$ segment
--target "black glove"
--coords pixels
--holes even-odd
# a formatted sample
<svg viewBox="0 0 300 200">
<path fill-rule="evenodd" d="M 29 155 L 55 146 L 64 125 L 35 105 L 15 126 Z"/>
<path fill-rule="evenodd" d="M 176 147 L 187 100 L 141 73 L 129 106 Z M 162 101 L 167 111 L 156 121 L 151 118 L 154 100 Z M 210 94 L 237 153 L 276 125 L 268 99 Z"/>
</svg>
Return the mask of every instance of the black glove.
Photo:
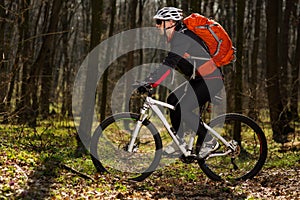
<svg viewBox="0 0 300 200">
<path fill-rule="evenodd" d="M 137 82 L 132 85 L 132 86 L 136 89 L 138 93 L 143 94 L 150 91 L 152 88 L 151 84 L 146 82 Z"/>
</svg>

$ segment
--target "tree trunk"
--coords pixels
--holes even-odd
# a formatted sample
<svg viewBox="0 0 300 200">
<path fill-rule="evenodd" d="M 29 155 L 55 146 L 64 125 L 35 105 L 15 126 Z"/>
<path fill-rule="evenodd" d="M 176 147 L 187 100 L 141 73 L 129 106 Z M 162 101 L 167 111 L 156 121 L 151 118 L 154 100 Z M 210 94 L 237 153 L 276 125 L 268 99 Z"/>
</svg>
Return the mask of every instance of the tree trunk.
<svg viewBox="0 0 300 200">
<path fill-rule="evenodd" d="M 232 94 L 230 95 L 226 95 L 226 101 L 227 105 L 226 106 L 227 112 L 235 112 L 234 107 L 234 82 L 235 72 L 234 68 L 235 69 L 237 65 L 236 63 L 232 65 L 234 66 L 228 67 L 224 67 L 222 70 L 224 74 L 225 78 L 225 82 L 224 82 L 227 94 Z M 232 25 L 236 23 L 235 20 L 236 19 L 235 14 L 235 8 L 234 4 L 231 0 L 226 4 L 225 9 L 224 16 L 228 16 L 223 20 L 222 24 L 224 28 L 228 31 L 229 35 L 232 39 L 234 44 L 233 44 L 236 48 L 237 41 L 235 36 L 235 32 L 237 31 L 236 25 Z M 240 49 L 236 50 L 239 51 L 239 50 Z"/>
<path fill-rule="evenodd" d="M 237 3 L 237 54 L 236 71 L 234 79 L 235 84 L 234 82 L 235 88 L 234 86 L 235 91 L 234 92 L 235 112 L 242 113 L 242 97 L 243 91 L 242 93 L 243 85 L 242 79 L 243 77 L 243 53 L 244 33 L 244 25 L 245 5 L 245 1 L 243 0 L 238 0 Z"/>
<path fill-rule="evenodd" d="M 287 137 L 287 132 L 289 127 L 285 119 L 283 112 L 283 107 L 281 94 L 279 84 L 279 79 L 278 50 L 278 28 L 279 24 L 278 11 L 279 10 L 278 6 L 279 0 L 267 0 L 266 12 L 267 20 L 267 35 L 266 39 L 267 57 L 267 70 L 266 74 L 267 92 L 270 113 L 270 117 L 273 133 L 273 137 L 274 141 L 281 143 L 286 142 Z"/>
<path fill-rule="evenodd" d="M 242 80 L 243 74 L 243 46 L 244 36 L 243 38 L 244 32 L 244 25 L 245 5 L 245 1 L 243 0 L 238 0 L 237 3 L 237 50 L 238 48 L 237 54 L 236 71 L 234 79 L 234 102 L 235 112 L 240 113 L 242 113 L 242 94 L 243 84 Z M 233 137 L 240 145 L 241 139 L 240 131 L 241 129 L 241 125 L 240 123 L 236 123 L 234 129 Z"/>
<path fill-rule="evenodd" d="M 53 71 L 55 66 L 53 66 L 53 57 L 55 49 L 56 40 L 57 38 L 55 32 L 57 32 L 57 29 L 60 18 L 59 14 L 62 7 L 62 5 L 63 1 L 59 0 L 54 0 L 53 2 L 50 19 L 50 22 L 48 30 L 48 36 L 46 36 L 44 42 L 43 42 L 41 50 L 36 62 L 33 66 L 35 68 L 42 67 L 41 87 L 40 108 L 40 112 L 43 118 L 47 118 L 49 114 L 50 99 L 52 88 L 53 75 Z"/>
<path fill-rule="evenodd" d="M 5 110 L 5 98 L 8 82 L 7 84 L 7 79 L 5 63 L 4 58 L 5 60 L 5 51 L 4 53 L 5 47 L 5 41 L 4 37 L 5 33 L 5 24 L 4 20 L 0 20 L 0 116 Z M 5 19 L 5 9 L 4 0 L 0 0 L 0 19 Z"/>
<path fill-rule="evenodd" d="M 91 135 L 91 131 L 93 119 L 95 103 L 95 98 L 97 78 L 97 73 L 95 73 L 95 68 L 98 64 L 98 58 L 89 59 L 87 69 L 86 76 L 86 80 L 84 88 L 84 94 L 81 107 L 80 120 L 79 130 L 78 131 L 81 137 L 77 137 L 78 146 L 77 147 L 77 152 L 78 156 L 85 152 L 85 148 L 86 146 L 88 149 L 90 145 Z M 102 18 L 103 6 L 103 0 L 91 0 L 92 15 L 91 36 L 90 49 L 91 52 L 100 42 L 101 40 L 101 35 L 103 28 Z M 84 148 L 83 144 L 87 145 L 85 146 Z"/>
<path fill-rule="evenodd" d="M 14 80 L 15 82 L 14 76 L 16 73 L 14 68 L 10 65 L 12 57 L 11 46 L 12 45 L 11 40 L 16 34 L 10 30 L 15 26 L 9 20 L 12 14 L 10 13 L 14 13 L 14 9 L 15 5 L 13 5 L 13 1 L 9 2 L 2 0 L 0 0 L 0 116 L 3 116 L 2 123 L 8 123 L 8 118 L 10 114 L 10 96 L 9 90 L 14 87 Z M 15 47 L 19 48 L 19 45 L 15 45 Z M 19 50 L 14 49 L 16 53 Z M 6 12 L 11 10 L 12 12 Z M 13 85 L 9 85 L 12 83 Z"/>
<path fill-rule="evenodd" d="M 292 117 L 295 121 L 299 121 L 299 116 L 298 109 L 299 99 L 298 99 L 300 80 L 299 82 L 299 77 L 300 59 L 300 20 L 300 16 L 298 16 L 297 27 L 297 41 L 296 48 L 295 52 L 293 56 L 292 69 L 292 87 L 291 94 L 292 92 L 291 101 L 291 107 Z M 295 2 L 294 6 L 298 5 Z"/>
<path fill-rule="evenodd" d="M 181 9 L 182 9 L 184 13 L 188 14 L 190 2 L 190 0 L 185 0 L 187 1 L 182 1 L 181 5 Z"/>
<path fill-rule="evenodd" d="M 29 62 L 30 58 L 29 51 L 30 53 L 30 43 L 23 41 L 29 37 L 29 11 L 28 6 L 30 5 L 30 1 L 22 1 L 20 10 L 26 10 L 21 17 L 22 18 L 21 23 L 19 26 L 19 36 L 20 34 L 18 49 L 21 51 L 17 53 L 17 57 L 20 56 L 22 57 L 19 59 L 17 58 L 14 64 L 14 70 L 11 81 L 11 87 L 9 93 L 9 97 L 11 97 L 13 90 L 15 78 L 17 76 L 17 72 L 19 72 L 21 81 L 21 87 L 20 85 L 21 90 L 19 96 L 19 101 L 17 101 L 16 111 L 19 116 L 18 121 L 20 123 L 30 123 L 31 109 L 30 89 L 28 89 L 28 78 L 30 70 Z M 23 64 L 22 68 L 18 71 L 19 60 L 21 60 Z"/>
<path fill-rule="evenodd" d="M 102 85 L 101 95 L 100 110 L 100 121 L 104 120 L 106 116 L 107 97 L 108 81 L 108 75 L 109 70 L 108 69 L 104 72 L 103 76 Z M 116 12 L 116 0 L 112 0 L 111 3 L 111 15 L 109 27 L 109 36 L 110 38 L 113 34 L 114 30 L 114 23 Z M 108 52 L 113 52 L 109 50 L 108 50 Z M 107 47 L 110 48 L 112 47 Z"/>
<path fill-rule="evenodd" d="M 63 97 L 62 98 L 62 107 L 61 112 L 62 116 L 64 116 L 71 117 L 72 113 L 72 97 L 70 84 L 71 80 L 72 69 L 70 66 L 70 62 L 71 52 L 69 43 L 70 35 L 65 33 L 62 38 L 63 42 L 63 47 L 62 51 L 64 59 L 63 67 L 63 71 L 62 92 Z M 68 9 L 68 4 L 69 3 L 65 2 L 63 8 L 63 12 L 62 10 L 63 15 L 61 19 L 62 27 L 63 31 L 67 31 L 70 30 L 70 12 Z"/>
<path fill-rule="evenodd" d="M 167 6 L 179 7 L 178 6 L 178 4 L 176 0 L 167 0 Z"/>
<path fill-rule="evenodd" d="M 289 53 L 289 49 L 290 33 L 289 35 L 290 27 L 290 20 L 291 12 L 294 0 L 286 0 L 285 3 L 285 9 L 283 15 L 283 22 L 280 31 L 280 37 L 281 45 L 279 49 L 280 61 L 281 64 L 280 69 L 280 86 L 281 94 L 283 98 L 282 99 L 283 106 L 285 107 L 285 115 L 287 111 L 288 113 L 288 104 L 289 96 L 288 92 L 289 84 L 289 80 L 290 80 L 288 75 L 289 73 L 288 67 Z"/>
<path fill-rule="evenodd" d="M 137 1 L 135 0 L 130 0 L 129 9 L 129 28 L 131 29 L 136 28 L 136 23 L 135 21 L 136 17 Z M 135 62 L 134 61 L 134 52 L 132 51 L 128 53 L 127 56 L 126 68 L 125 73 L 134 67 Z M 126 80 L 125 89 L 130 87 L 134 82 L 135 81 L 133 77 L 130 77 L 126 76 Z M 129 100 L 131 95 L 132 94 L 128 94 L 130 93 L 125 92 L 125 99 L 126 101 Z M 128 108 L 132 111 L 133 108 Z"/>
<path fill-rule="evenodd" d="M 198 1 L 192 0 L 191 0 L 190 5 L 190 9 L 191 13 L 196 12 L 197 13 L 201 13 L 201 1 L 197 0 Z M 186 11 L 188 11 L 187 9 Z"/>
<path fill-rule="evenodd" d="M 256 3 L 255 21 L 254 34 L 253 48 L 252 52 L 251 65 L 250 89 L 249 109 L 249 117 L 253 118 L 255 121 L 258 117 L 257 104 L 258 83 L 257 80 L 258 72 L 257 74 L 258 63 L 258 59 L 259 47 L 260 39 L 261 11 L 262 0 L 257 0 Z"/>
</svg>

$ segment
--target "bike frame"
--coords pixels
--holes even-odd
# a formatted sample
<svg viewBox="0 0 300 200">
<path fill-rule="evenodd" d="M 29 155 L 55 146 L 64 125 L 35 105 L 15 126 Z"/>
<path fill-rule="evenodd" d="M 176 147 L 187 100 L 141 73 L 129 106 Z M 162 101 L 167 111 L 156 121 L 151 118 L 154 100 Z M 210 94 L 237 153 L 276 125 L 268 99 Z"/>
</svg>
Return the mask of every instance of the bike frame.
<svg viewBox="0 0 300 200">
<path fill-rule="evenodd" d="M 156 100 L 149 96 L 147 96 L 143 105 L 143 106 L 140 111 L 140 117 L 134 130 L 128 147 L 128 151 L 131 152 L 133 151 L 134 144 L 140 130 L 142 126 L 143 120 L 147 119 L 148 115 L 147 111 L 150 109 L 156 114 L 163 124 L 171 137 L 180 150 L 186 157 L 191 156 L 197 156 L 192 154 L 192 148 L 195 138 L 196 134 L 191 135 L 190 139 L 188 143 L 188 147 L 187 149 L 185 145 L 172 129 L 172 127 L 168 122 L 161 111 L 158 106 L 160 106 L 174 110 L 175 110 L 175 106 L 169 104 L 158 100 Z M 229 150 L 223 153 L 214 153 L 208 156 L 208 158 L 210 157 L 223 156 L 235 151 L 236 150 L 236 146 L 234 143 L 226 141 L 221 135 L 208 125 L 207 124 L 203 122 L 204 127 L 213 135 L 223 143 L 225 144 L 225 145 L 228 149 Z"/>
</svg>

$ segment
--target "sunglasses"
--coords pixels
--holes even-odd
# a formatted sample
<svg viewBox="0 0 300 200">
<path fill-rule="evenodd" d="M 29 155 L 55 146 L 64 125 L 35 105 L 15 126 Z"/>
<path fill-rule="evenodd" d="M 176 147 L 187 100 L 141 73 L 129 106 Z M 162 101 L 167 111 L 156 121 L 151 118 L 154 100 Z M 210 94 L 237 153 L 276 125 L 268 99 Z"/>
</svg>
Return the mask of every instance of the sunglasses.
<svg viewBox="0 0 300 200">
<path fill-rule="evenodd" d="M 156 23 L 157 25 L 161 25 L 164 20 L 158 19 L 156 19 Z"/>
</svg>

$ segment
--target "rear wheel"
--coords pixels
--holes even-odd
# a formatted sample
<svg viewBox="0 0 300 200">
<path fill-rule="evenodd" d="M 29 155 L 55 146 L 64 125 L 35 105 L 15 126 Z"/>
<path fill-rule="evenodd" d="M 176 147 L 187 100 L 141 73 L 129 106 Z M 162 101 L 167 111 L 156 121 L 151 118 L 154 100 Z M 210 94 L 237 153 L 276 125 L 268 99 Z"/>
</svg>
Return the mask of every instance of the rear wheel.
<svg viewBox="0 0 300 200">
<path fill-rule="evenodd" d="M 267 142 L 263 131 L 253 120 L 243 115 L 233 113 L 231 114 L 225 114 L 217 117 L 210 122 L 209 126 L 219 133 L 223 137 L 227 140 L 237 144 L 237 152 L 223 156 L 209 158 L 205 160 L 203 159 L 198 160 L 198 163 L 204 173 L 213 180 L 236 180 L 253 178 L 261 169 L 263 166 L 267 157 Z M 228 150 L 223 143 L 219 142 L 220 146 L 216 153 L 221 153 Z M 196 152 L 199 152 L 200 140 L 198 137 Z"/>
<path fill-rule="evenodd" d="M 92 160 L 97 170 L 102 173 L 109 173 L 113 176 L 122 179 L 128 179 L 136 181 L 142 181 L 152 173 L 158 167 L 162 152 L 162 142 L 157 130 L 151 122 L 145 119 L 140 130 L 138 138 L 134 146 L 133 152 L 128 152 L 127 150 L 131 135 L 136 125 L 139 118 L 139 114 L 127 113 L 120 113 L 111 116 L 103 121 L 95 131 L 92 138 L 91 147 Z"/>
</svg>

